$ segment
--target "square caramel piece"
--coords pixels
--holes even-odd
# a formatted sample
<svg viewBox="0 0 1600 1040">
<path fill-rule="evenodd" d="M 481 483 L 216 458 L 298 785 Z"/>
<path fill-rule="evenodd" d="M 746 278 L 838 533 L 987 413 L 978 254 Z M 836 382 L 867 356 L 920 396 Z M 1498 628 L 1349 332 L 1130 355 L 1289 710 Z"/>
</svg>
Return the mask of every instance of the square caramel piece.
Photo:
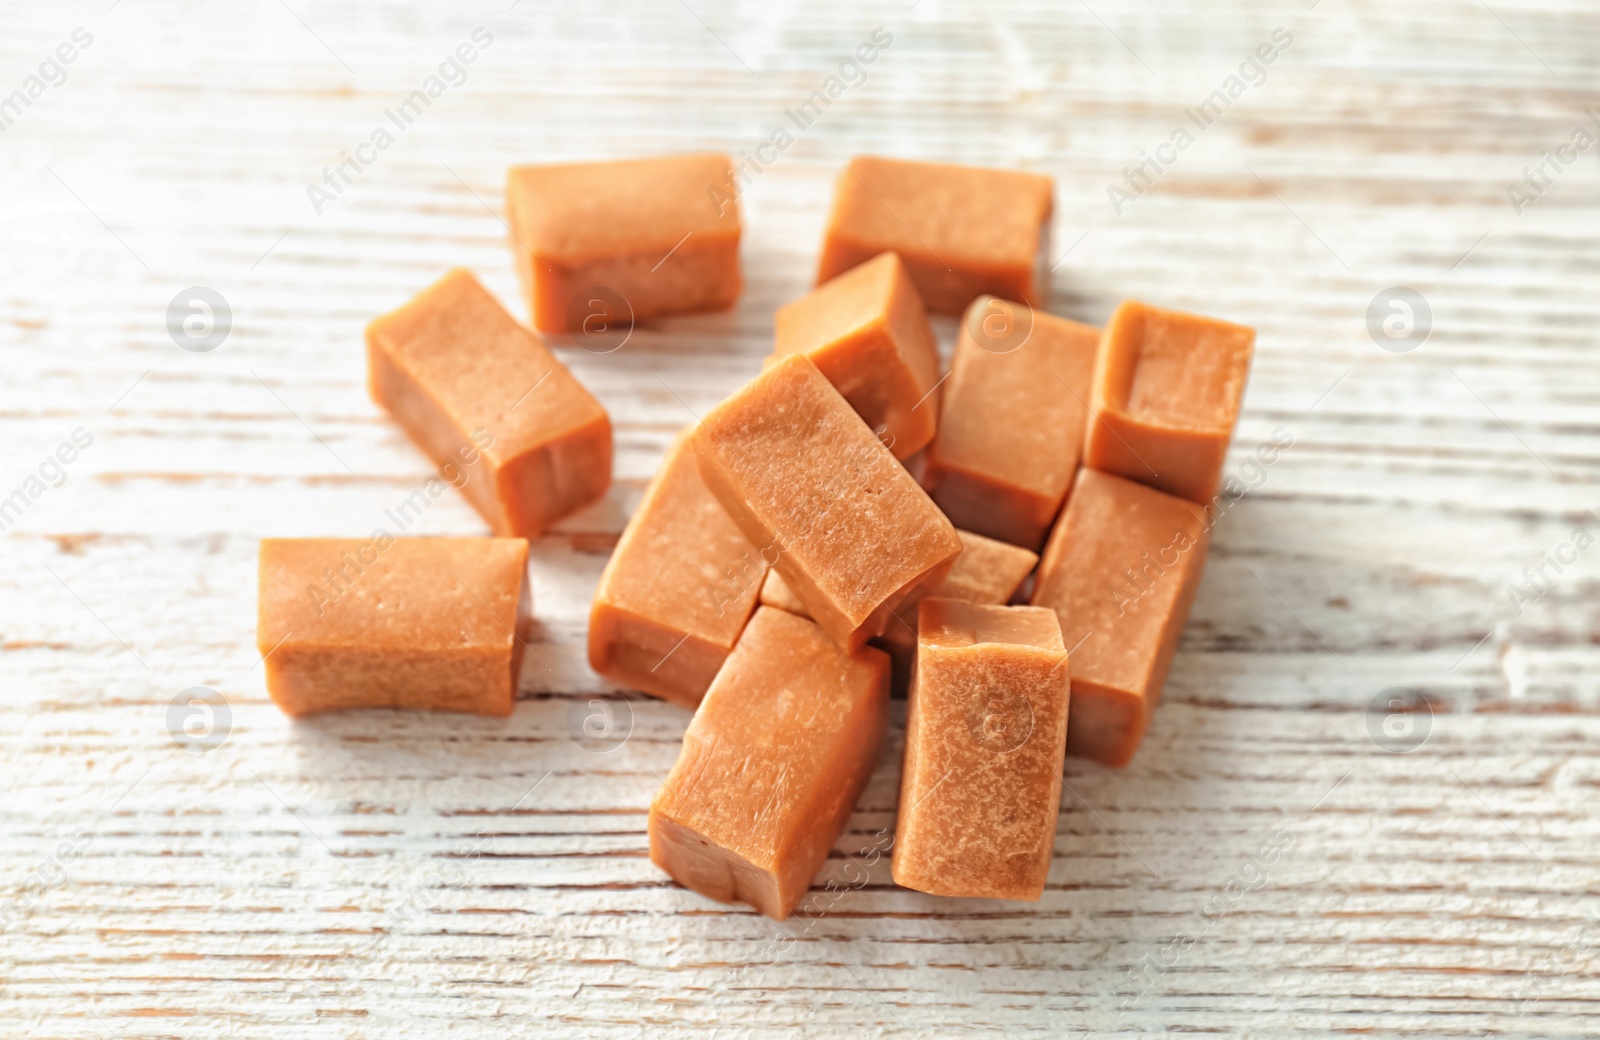
<svg viewBox="0 0 1600 1040">
<path fill-rule="evenodd" d="M 848 651 L 881 632 L 893 609 L 922 582 L 941 580 L 962 548 L 954 528 L 922 489 L 804 354 L 793 354 L 778 361 L 705 416 L 690 437 L 705 481 L 752 543 L 759 546 L 816 622 Z"/>
<path fill-rule="evenodd" d="M 742 289 L 738 252 L 741 230 L 737 187 L 730 158 L 722 154 L 693 154 L 641 159 L 511 167 L 506 185 L 506 212 L 516 264 L 529 295 L 533 326 L 543 333 L 570 333 L 578 344 L 606 353 L 620 345 L 619 329 L 631 329 L 633 322 L 672 314 L 728 309 Z"/>
<path fill-rule="evenodd" d="M 921 300 L 899 256 L 888 251 L 824 283 L 805 296 L 777 309 L 774 357 L 804 352 L 899 459 L 905 459 L 925 447 L 935 434 L 939 404 L 934 392 L 939 380 L 939 361 L 936 340 Z"/>
<path fill-rule="evenodd" d="M 682 434 L 674 442 L 607 563 L 594 597 L 588 629 L 588 656 L 591 667 L 601 676 L 693 709 L 698 704 L 754 611 L 767 567 L 758 548 L 750 543 L 702 481 L 695 458 Z"/>
<path fill-rule="evenodd" d="M 1040 565 L 1032 604 L 1055 609 L 1066 644 L 1072 647 L 1072 722 L 1066 752 L 1114 766 L 1126 766 L 1138 748 L 1165 683 L 1177 643 L 1199 585 L 1209 545 L 1209 526 L 1204 512 L 1192 503 L 1117 476 L 1080 468 L 1061 518 L 1050 536 Z"/>
<path fill-rule="evenodd" d="M 949 598 L 977 604 L 999 605 L 1007 603 L 1039 561 L 1035 552 L 957 529 L 963 549 L 943 579 L 918 586 L 894 609 L 881 635 L 871 642 L 889 654 L 892 666 L 891 695 L 905 697 L 916 654 L 918 605 L 926 597 Z M 769 570 L 760 592 L 760 603 L 809 618 L 806 608 L 776 570 Z"/>
<path fill-rule="evenodd" d="M 900 254 L 928 310 L 957 316 L 978 296 L 986 293 L 1042 307 L 1048 302 L 1048 238 L 1053 206 L 1053 183 L 1050 178 L 1023 172 L 864 156 L 853 158 L 837 179 L 816 279 L 820 284 L 888 249 Z"/>
<path fill-rule="evenodd" d="M 651 805 L 648 824 L 651 860 L 686 887 L 721 902 L 743 902 L 776 919 L 786 918 L 804 895 L 839 836 L 878 760 L 887 721 L 888 659 L 870 646 L 848 654 L 810 620 L 770 608 L 759 608 L 700 704 L 686 733 L 678 760 Z"/>
<path fill-rule="evenodd" d="M 917 665 L 908 705 L 906 746 L 892 868 L 896 884 L 930 894 L 1037 901 L 1043 892 L 1052 855 L 1059 807 L 1070 700 L 1068 656 L 1054 612 L 1043 608 L 978 605 L 934 597 L 920 603 Z"/>
<path fill-rule="evenodd" d="M 531 594 L 525 577 L 529 542 L 520 538 L 393 538 L 380 528 L 370 539 L 265 539 L 260 542 L 257 645 L 264 658 L 267 692 L 288 716 L 355 708 L 407 708 L 507 716 L 512 710 L 531 610 Z"/>
<path fill-rule="evenodd" d="M 1101 330 L 986 295 L 968 307 L 957 341 L 950 375 L 943 387 L 939 433 L 928 451 L 922 481 L 938 505 L 956 526 L 1034 550 L 1040 548 L 1078 467 Z"/>
<path fill-rule="evenodd" d="M 889 654 L 892 664 L 892 693 L 899 697 L 906 691 L 917 652 L 919 605 L 925 598 L 936 597 L 983 605 L 1002 605 L 1007 603 L 1038 562 L 1038 555 L 1027 549 L 958 529 L 957 534 L 964 548 L 942 580 L 922 585 L 897 606 L 876 643 Z"/>
<path fill-rule="evenodd" d="M 369 393 L 440 468 L 445 480 L 460 489 L 497 534 L 536 536 L 562 518 L 603 497 L 611 482 L 612 430 L 606 410 L 532 333 L 512 319 L 470 272 L 456 268 L 404 306 L 371 322 L 366 329 Z M 413 519 L 418 504 L 408 500 L 396 511 L 400 517 Z"/>
<path fill-rule="evenodd" d="M 1105 328 L 1095 378 L 1084 458 L 1086 466 L 1125 477 L 1203 505 L 1210 504 L 1220 488 L 1224 461 L 1237 419 L 1253 353 L 1255 331 L 1249 327 L 1127 300 L 1120 305 Z"/>
<path fill-rule="evenodd" d="M 775 569 L 768 568 L 759 595 L 759 603 L 763 606 L 774 607 L 806 618 L 810 616 L 804 604 L 793 592 Z"/>
</svg>

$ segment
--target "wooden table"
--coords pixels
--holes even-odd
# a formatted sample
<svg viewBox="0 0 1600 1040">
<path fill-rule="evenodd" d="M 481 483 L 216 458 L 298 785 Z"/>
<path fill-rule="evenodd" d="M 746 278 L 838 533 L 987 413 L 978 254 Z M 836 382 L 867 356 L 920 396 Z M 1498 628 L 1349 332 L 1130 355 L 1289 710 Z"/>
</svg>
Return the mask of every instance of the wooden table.
<svg viewBox="0 0 1600 1040">
<path fill-rule="evenodd" d="M 1600 487 L 1596 150 L 1568 147 L 1579 129 L 1600 136 L 1600 18 L 1582 1 L 1378 2 L 964 3 L 349 4 L 262 1 L 254 4 L 11 4 L 0 17 L 0 91 L 10 92 L 64 43 L 74 56 L 33 101 L 0 110 L 1 428 L 7 448 L 0 497 L 23 491 L 0 539 L 0 1034 L 9 1037 L 239 1037 L 774 1036 L 798 1025 L 819 1036 L 1066 1036 L 1166 1032 L 1232 1035 L 1594 1036 L 1599 1030 L 1600 548 Z M 1230 468 L 1257 484 L 1227 512 L 1150 739 L 1126 772 L 1069 761 L 1050 887 L 1038 906 L 935 899 L 895 888 L 880 850 L 894 822 L 902 721 L 804 916 L 780 924 L 679 890 L 648 862 L 644 810 L 677 751 L 687 713 L 601 684 L 583 662 L 587 601 L 608 552 L 673 432 L 757 371 L 776 306 L 807 289 L 834 172 L 861 151 L 1020 167 L 1056 177 L 1054 310 L 1096 322 L 1126 295 L 1257 325 L 1260 341 Z M 509 722 L 379 712 L 290 723 L 266 699 L 254 639 L 255 544 L 262 535 L 367 535 L 430 471 L 363 389 L 362 325 L 456 264 L 469 266 L 522 315 L 498 213 L 508 163 L 707 149 L 759 156 L 744 194 L 746 292 L 735 311 L 643 328 L 616 354 L 566 356 L 616 420 L 615 488 L 532 550 L 540 630 Z M 756 151 L 877 27 L 893 40 L 786 149 Z M 216 291 L 232 315 L 220 347 L 191 353 L 204 328 L 168 334 L 169 303 Z M 445 89 L 381 151 L 364 147 L 390 111 L 436 74 Z M 439 499 L 407 534 L 481 534 L 479 518 L 454 494 Z M 183 736 L 193 686 L 218 691 L 209 742 Z M 331 201 L 308 197 L 344 153 L 363 155 Z M 1246 459 L 1280 427 L 1293 446 L 1257 474 Z M 1540 194 L 1510 190 L 1549 153 Z M 1418 292 L 1409 325 L 1389 288 Z M 1221 89 L 1209 126 L 1186 115 Z M 468 65 L 439 69 L 466 42 Z M 1239 69 L 1264 44 L 1275 60 Z"/>
</svg>

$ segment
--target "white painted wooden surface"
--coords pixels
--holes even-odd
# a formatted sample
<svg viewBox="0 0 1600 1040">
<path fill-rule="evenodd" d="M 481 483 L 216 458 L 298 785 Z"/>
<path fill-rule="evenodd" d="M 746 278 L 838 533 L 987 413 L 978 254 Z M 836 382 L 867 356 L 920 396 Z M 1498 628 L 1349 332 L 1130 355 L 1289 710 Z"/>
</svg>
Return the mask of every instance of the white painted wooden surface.
<svg viewBox="0 0 1600 1040">
<path fill-rule="evenodd" d="M 409 1037 L 775 1035 L 950 1037 L 1195 1032 L 1228 1035 L 1594 1036 L 1599 1024 L 1600 549 L 1584 554 L 1518 615 L 1506 591 L 1600 506 L 1597 153 L 1588 149 L 1518 214 L 1506 192 L 1599 106 L 1600 19 L 1584 0 L 993 3 L 569 3 L 7 3 L 0 10 L 0 92 L 9 93 L 80 26 L 94 41 L 0 136 L 0 495 L 10 495 L 78 426 L 94 441 L 0 538 L 0 1034 L 9 1037 Z M 806 289 L 834 170 L 861 150 L 1021 167 L 1058 178 L 1056 310 L 1096 322 L 1128 294 L 1258 325 L 1261 334 L 1236 456 L 1284 426 L 1296 442 L 1224 521 L 1153 732 L 1127 772 L 1070 762 L 1050 887 L 1038 906 L 936 899 L 896 889 L 874 848 L 893 823 L 900 730 L 826 870 L 807 917 L 780 924 L 678 890 L 648 863 L 644 812 L 688 720 L 677 708 L 607 690 L 582 663 L 586 603 L 606 554 L 672 432 L 759 369 L 774 306 Z M 567 358 L 617 421 L 616 488 L 533 550 L 540 632 L 511 721 L 374 713 L 291 724 L 267 702 L 253 645 L 256 538 L 264 535 L 363 535 L 428 475 L 424 462 L 364 394 L 360 328 L 453 264 L 470 265 L 507 301 L 516 289 L 497 217 L 502 172 L 511 162 L 756 146 L 878 26 L 894 43 L 747 191 L 746 294 L 735 311 L 642 330 L 617 354 Z M 318 216 L 305 190 L 481 25 L 493 41 L 454 86 Z M 1118 216 L 1105 193 L 1280 26 L 1294 41 L 1241 98 Z M 169 300 L 194 284 L 222 292 L 234 314 L 232 334 L 210 354 L 179 351 L 163 326 Z M 1377 292 L 1412 286 L 1431 304 L 1432 336 L 1408 354 L 1376 347 L 1364 315 Z M 1413 687 L 1434 706 L 1427 742 L 1391 755 L 1369 737 L 1367 704 L 1387 687 Z M 222 691 L 233 715 L 225 743 L 195 754 L 168 737 L 168 702 L 197 684 Z M 573 738 L 597 697 L 631 733 L 612 751 L 588 750 Z M 464 502 L 445 497 L 415 530 L 482 533 Z"/>
</svg>

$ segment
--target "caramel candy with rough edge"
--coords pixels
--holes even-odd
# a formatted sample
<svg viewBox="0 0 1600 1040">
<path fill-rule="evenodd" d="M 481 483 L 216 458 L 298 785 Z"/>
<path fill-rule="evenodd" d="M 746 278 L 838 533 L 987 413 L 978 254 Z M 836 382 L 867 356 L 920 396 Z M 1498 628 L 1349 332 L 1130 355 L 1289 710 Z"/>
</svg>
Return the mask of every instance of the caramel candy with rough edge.
<svg viewBox="0 0 1600 1040">
<path fill-rule="evenodd" d="M 706 483 L 753 544 L 773 548 L 774 566 L 819 625 L 848 651 L 881 632 L 891 611 L 923 582 L 940 580 L 963 547 L 953 527 L 908 473 L 804 354 L 795 354 L 778 361 L 705 416 L 690 437 Z"/>
<path fill-rule="evenodd" d="M 891 250 L 899 254 L 929 311 L 959 315 L 975 297 L 986 293 L 1043 307 L 1049 294 L 1048 245 L 1054 186 L 1048 177 L 1014 171 L 861 156 L 852 159 L 838 177 L 816 278 L 820 284 L 882 252 Z"/>
<path fill-rule="evenodd" d="M 759 604 L 784 610 L 802 617 L 810 618 L 803 602 L 795 595 L 775 569 L 769 569 L 762 584 L 759 596 Z"/>
<path fill-rule="evenodd" d="M 743 902 L 776 919 L 787 917 L 804 894 L 838 838 L 878 760 L 887 721 L 888 660 L 870 646 L 847 654 L 811 621 L 773 608 L 759 608 L 703 699 L 685 735 L 679 758 L 651 805 L 648 825 L 651 860 L 684 886 L 718 901 Z"/>
<path fill-rule="evenodd" d="M 921 300 L 898 255 L 887 252 L 841 274 L 801 298 L 777 309 L 774 358 L 803 351 L 899 459 L 906 459 L 932 440 L 937 426 L 939 367 L 937 344 Z"/>
<path fill-rule="evenodd" d="M 932 894 L 1037 901 L 1043 893 L 1053 850 L 1070 705 L 1068 656 L 1055 615 L 1045 608 L 978 605 L 934 597 L 920 604 L 917 664 L 907 710 L 907 737 L 891 873 L 898 885 Z"/>
<path fill-rule="evenodd" d="M 926 598 L 937 597 L 985 605 L 1005 605 L 1038 562 L 1038 556 L 1030 550 L 958 529 L 963 548 L 945 578 L 936 583 L 923 585 L 898 606 L 876 643 L 889 653 L 893 667 L 892 693 L 902 696 L 909 681 L 917 650 L 918 604 Z"/>
<path fill-rule="evenodd" d="M 1056 609 L 1065 642 L 1072 650 L 1072 724 L 1067 743 L 1067 754 L 1094 759 L 1113 766 L 1126 766 L 1137 750 L 1159 698 L 1183 627 L 1199 584 L 1209 546 L 1209 526 L 1203 510 L 1189 502 L 1120 477 L 1080 468 L 1061 518 L 1051 535 L 1040 563 L 1032 604 Z"/>
<path fill-rule="evenodd" d="M 572 332 L 579 344 L 605 353 L 621 344 L 613 329 L 631 329 L 633 322 L 673 314 L 725 309 L 735 302 L 742 288 L 738 253 L 741 227 L 732 162 L 725 154 L 690 154 L 642 159 L 511 167 L 506 184 L 506 211 L 517 268 L 529 295 L 534 328 L 547 333 Z"/>
<path fill-rule="evenodd" d="M 469 271 L 456 268 L 401 308 L 373 320 L 366 329 L 369 391 L 373 399 L 389 411 L 415 443 L 434 460 L 498 534 L 536 536 L 562 518 L 599 499 L 611 484 L 612 428 L 605 409 L 537 338 L 511 318 Z"/>
<path fill-rule="evenodd" d="M 928 449 L 922 483 L 956 526 L 1034 550 L 1040 548 L 1078 467 L 1101 330 L 985 295 L 968 307 L 957 342 L 950 375 L 942 387 L 943 400 L 938 435 Z"/>
<path fill-rule="evenodd" d="M 1124 477 L 1202 505 L 1209 505 L 1219 492 L 1225 458 L 1238 415 L 1253 353 L 1255 331 L 1248 327 L 1183 312 L 1161 309 L 1130 300 L 1121 304 L 1105 327 L 1095 379 L 1084 459 L 1085 466 Z"/>
<path fill-rule="evenodd" d="M 520 538 L 393 538 L 380 529 L 369 539 L 262 539 L 259 550 L 257 645 L 264 658 L 266 687 L 274 702 L 289 716 L 356 708 L 408 708 L 507 716 L 512 710 L 532 605 L 526 574 L 528 542 Z"/>
<path fill-rule="evenodd" d="M 752 545 L 705 486 L 684 433 L 675 440 L 606 565 L 594 597 L 588 629 L 588 658 L 591 666 L 599 675 L 693 709 L 698 703 L 737 640 L 756 605 L 766 566 L 757 547 Z"/>
<path fill-rule="evenodd" d="M 899 605 L 874 645 L 889 653 L 893 667 L 892 694 L 903 697 L 915 657 L 917 638 L 917 607 L 923 598 L 936 596 L 978 604 L 1000 605 L 1007 603 L 1036 565 L 1039 557 L 1032 551 L 957 529 L 963 549 L 942 581 L 922 584 Z M 768 571 L 760 593 L 760 603 L 809 618 L 806 608 L 775 570 Z"/>
</svg>

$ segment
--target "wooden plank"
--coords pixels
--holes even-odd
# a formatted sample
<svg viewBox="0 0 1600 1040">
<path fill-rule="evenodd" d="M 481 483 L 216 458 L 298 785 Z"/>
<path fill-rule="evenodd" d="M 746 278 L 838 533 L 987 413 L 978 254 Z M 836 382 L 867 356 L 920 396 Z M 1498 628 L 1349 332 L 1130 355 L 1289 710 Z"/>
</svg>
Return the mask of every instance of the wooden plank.
<svg viewBox="0 0 1600 1040">
<path fill-rule="evenodd" d="M 475 11 L 420 5 L 38 6 L 8 11 L 0 41 L 0 99 L 81 25 L 94 41 L 4 132 L 0 161 L 0 419 L 6 496 L 80 427 L 93 441 L 0 539 L 0 1036 L 442 1036 L 847 1033 L 928 1036 L 1158 1033 L 1587 1037 L 1600 1010 L 1596 786 L 1600 784 L 1596 550 L 1581 554 L 1520 610 L 1508 593 L 1600 510 L 1594 155 L 1586 152 L 1518 213 L 1506 190 L 1600 111 L 1589 81 L 1600 25 L 1579 0 L 1408 5 L 1229 3 L 1031 3 L 578 5 L 523 2 Z M 583 661 L 587 602 L 606 556 L 673 433 L 759 369 L 774 308 L 807 288 L 835 170 L 858 151 L 1019 166 L 1057 178 L 1055 311 L 1098 322 L 1126 295 L 1257 324 L 1261 341 L 1231 466 L 1281 426 L 1295 442 L 1219 525 L 1209 569 L 1148 744 L 1126 772 L 1069 762 L 1050 886 L 1038 906 L 927 897 L 893 887 L 882 845 L 892 831 L 903 720 L 803 915 L 781 925 L 680 891 L 648 863 L 644 809 L 679 746 L 685 713 L 601 682 Z M 361 328 L 452 264 L 468 265 L 521 315 L 498 214 L 502 170 L 512 162 L 718 148 L 750 154 L 880 25 L 894 42 L 746 188 L 745 296 L 732 313 L 662 322 L 610 355 L 564 354 L 617 422 L 616 488 L 534 547 L 539 629 L 510 721 L 377 714 L 288 722 L 269 704 L 253 644 L 255 540 L 264 535 L 365 534 L 429 475 L 422 460 L 364 394 Z M 320 214 L 306 192 L 481 25 L 493 43 Z M 1107 192 L 1280 27 L 1294 38 L 1264 75 L 1118 213 Z M 216 288 L 233 309 L 230 338 L 211 354 L 178 351 L 164 327 L 169 301 L 193 284 Z M 1431 336 L 1406 354 L 1379 349 L 1367 327 L 1368 304 L 1396 284 L 1418 289 L 1431 306 Z M 169 739 L 168 704 L 196 684 L 223 692 L 232 714 L 222 746 L 197 755 Z M 1413 688 L 1433 705 L 1429 739 L 1407 755 L 1374 743 L 1368 706 L 1388 687 Z M 475 513 L 446 495 L 408 533 L 483 533 Z M 577 739 L 589 715 L 609 713 L 625 741 L 597 752 Z"/>
</svg>

